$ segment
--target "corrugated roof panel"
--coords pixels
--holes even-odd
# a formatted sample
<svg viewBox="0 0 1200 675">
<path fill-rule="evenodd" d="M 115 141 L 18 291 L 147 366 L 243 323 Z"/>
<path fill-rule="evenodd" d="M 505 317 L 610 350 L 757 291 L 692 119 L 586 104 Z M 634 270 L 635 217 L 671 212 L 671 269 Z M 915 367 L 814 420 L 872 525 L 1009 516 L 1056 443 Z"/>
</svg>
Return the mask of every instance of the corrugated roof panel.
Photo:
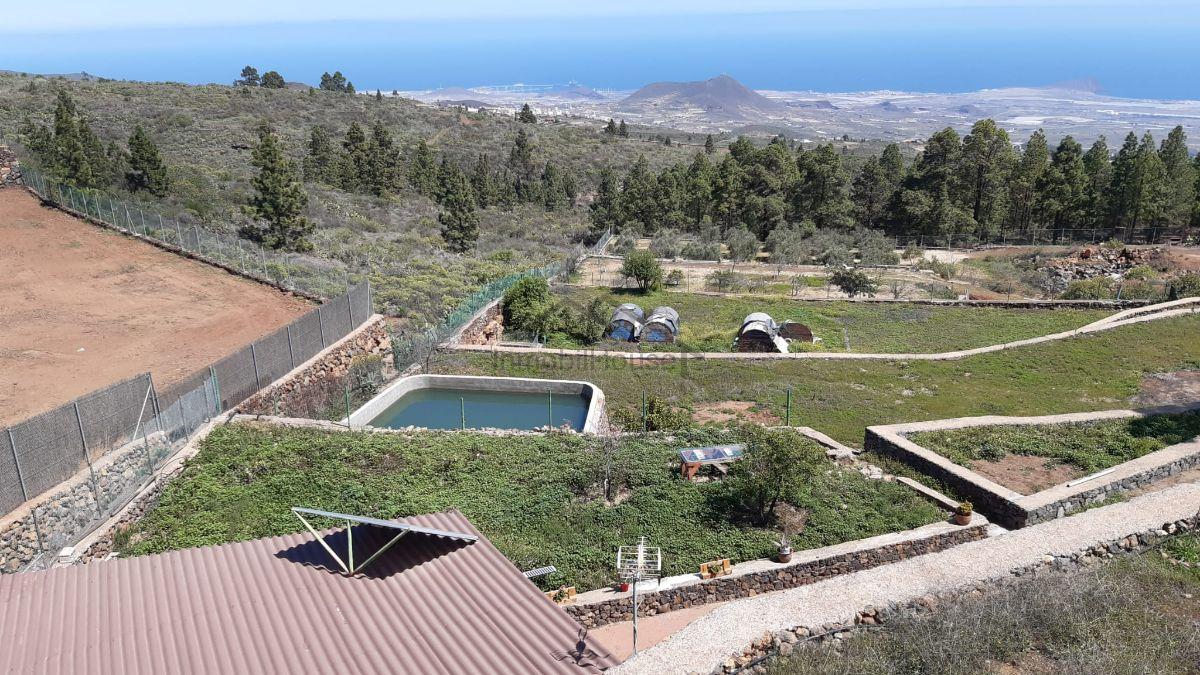
<svg viewBox="0 0 1200 675">
<path fill-rule="evenodd" d="M 479 537 L 475 544 L 437 537 L 406 537 L 354 578 L 347 577 L 308 533 L 194 549 L 0 578 L 0 633 L 10 648 L 0 650 L 0 672 L 77 673 L 280 673 L 345 671 L 359 673 L 589 673 L 599 669 L 563 656 L 575 651 L 580 625 L 552 603 L 457 512 L 453 511 L 400 520 L 412 527 Z M 395 535 L 374 527 L 355 528 L 355 549 L 371 550 Z M 616 662 L 602 647 L 590 641 L 583 645 L 600 669 Z M 346 545 L 344 530 L 321 533 L 335 550 Z"/>
</svg>

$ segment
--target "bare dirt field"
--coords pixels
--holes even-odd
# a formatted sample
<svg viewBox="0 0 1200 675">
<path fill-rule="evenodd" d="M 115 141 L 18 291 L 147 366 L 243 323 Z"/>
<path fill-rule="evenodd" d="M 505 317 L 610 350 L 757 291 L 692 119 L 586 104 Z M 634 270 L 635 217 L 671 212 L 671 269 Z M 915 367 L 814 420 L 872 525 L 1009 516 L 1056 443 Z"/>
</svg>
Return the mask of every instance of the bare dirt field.
<svg viewBox="0 0 1200 675">
<path fill-rule="evenodd" d="M 0 189 L 0 345 L 0 426 L 12 423 L 124 378 L 149 370 L 160 389 L 285 324 L 313 308 L 309 302 L 85 222 L 45 206 L 22 188 Z"/>
<path fill-rule="evenodd" d="M 997 461 L 977 460 L 971 462 L 971 470 L 1023 495 L 1030 495 L 1083 476 L 1084 472 L 1073 466 L 1049 461 L 1042 457 L 1011 454 Z"/>
</svg>

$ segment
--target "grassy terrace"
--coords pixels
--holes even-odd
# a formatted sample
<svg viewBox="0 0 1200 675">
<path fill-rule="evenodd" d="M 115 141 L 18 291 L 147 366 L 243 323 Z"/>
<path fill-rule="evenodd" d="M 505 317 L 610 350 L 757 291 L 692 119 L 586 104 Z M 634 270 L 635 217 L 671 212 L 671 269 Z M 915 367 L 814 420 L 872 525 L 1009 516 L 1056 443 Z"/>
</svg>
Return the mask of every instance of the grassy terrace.
<svg viewBox="0 0 1200 675">
<path fill-rule="evenodd" d="M 1194 673 L 1200 658 L 1200 628 L 1196 622 L 1196 601 L 1191 598 L 1200 592 L 1200 571 L 1168 564 L 1154 552 L 1070 574 L 1029 578 L 983 595 L 942 604 L 935 613 L 889 624 L 886 630 L 862 631 L 832 647 L 799 648 L 790 658 L 776 660 L 767 670 L 772 675 L 935 673 L 970 675 L 986 673 Z M 1175 557 L 1185 559 L 1197 549 L 1197 538 L 1191 534 L 1166 546 Z"/>
<path fill-rule="evenodd" d="M 733 338 L 746 314 L 764 310 L 778 322 L 792 320 L 807 324 L 823 342 L 809 348 L 828 351 L 845 351 L 844 329 L 852 351 L 893 353 L 950 351 L 1030 338 L 1077 328 L 1104 317 L 1111 311 L 1090 309 L 1022 309 L 930 306 L 907 303 L 877 304 L 840 301 L 797 301 L 784 296 L 754 298 L 717 296 L 691 293 L 661 292 L 643 293 L 619 289 L 591 288 L 571 288 L 564 291 L 567 302 L 582 306 L 595 297 L 601 298 L 614 308 L 624 302 L 636 302 L 647 311 L 665 304 L 680 311 L 681 331 L 679 343 L 669 346 L 642 345 L 643 349 L 713 352 L 730 352 Z M 550 341 L 549 346 L 565 348 L 584 347 L 561 334 Z M 636 344 L 605 342 L 599 348 L 637 350 Z"/>
<path fill-rule="evenodd" d="M 861 445 L 865 426 L 973 415 L 1036 415 L 1127 407 L 1145 374 L 1200 367 L 1200 317 L 1194 315 L 1129 326 L 1076 338 L 951 361 L 824 361 L 808 360 L 757 362 L 692 361 L 681 363 L 628 363 L 619 359 L 508 354 L 441 354 L 435 364 L 436 372 L 587 379 L 604 389 L 609 407 L 640 410 L 642 392 L 647 391 L 677 405 L 690 408 L 703 403 L 738 401 L 754 403 L 760 411 L 783 419 L 787 387 L 793 387 L 792 423 L 813 426 L 848 444 Z"/>
<path fill-rule="evenodd" d="M 1143 418 L 1109 420 L 1081 423 L 1010 426 L 988 426 L 926 432 L 910 435 L 911 440 L 965 467 L 978 460 L 997 461 L 1011 455 L 1032 456 L 1046 458 L 1048 462 L 1068 464 L 1088 473 L 1102 470 L 1200 435 L 1200 411 Z"/>
<path fill-rule="evenodd" d="M 301 530 L 288 508 L 297 505 L 388 518 L 458 507 L 519 568 L 553 564 L 561 571 L 540 581 L 553 588 L 565 582 L 586 589 L 616 582 L 612 570 L 615 548 L 644 535 L 663 549 L 666 574 L 695 571 L 700 563 L 722 557 L 743 560 L 772 555 L 777 531 L 748 525 L 731 515 L 723 482 L 690 483 L 678 477 L 678 447 L 733 440 L 734 434 L 712 430 L 686 432 L 672 439 L 654 435 L 622 440 L 613 456 L 613 502 L 606 502 L 602 491 L 605 457 L 598 439 L 563 434 L 498 437 L 479 434 L 429 433 L 410 435 L 327 432 L 234 424 L 214 430 L 180 477 L 169 483 L 158 505 L 136 524 L 120 547 L 122 554 L 133 555 L 275 535 Z M 787 503 L 808 510 L 807 529 L 792 541 L 797 549 L 812 548 L 909 528 L 942 519 L 945 515 L 901 485 L 871 481 L 852 471 L 832 470 L 821 449 L 812 446 L 814 462 L 802 486 L 786 496 Z"/>
</svg>

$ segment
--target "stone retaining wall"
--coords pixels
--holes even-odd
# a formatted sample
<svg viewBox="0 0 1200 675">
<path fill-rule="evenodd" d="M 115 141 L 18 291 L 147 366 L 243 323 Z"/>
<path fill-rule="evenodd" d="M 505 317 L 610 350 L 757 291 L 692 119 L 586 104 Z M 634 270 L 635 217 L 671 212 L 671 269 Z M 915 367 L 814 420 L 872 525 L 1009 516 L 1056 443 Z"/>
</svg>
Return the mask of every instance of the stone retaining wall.
<svg viewBox="0 0 1200 675">
<path fill-rule="evenodd" d="M 500 302 L 498 301 L 483 309 L 481 313 L 460 332 L 457 340 L 458 344 L 482 345 L 495 344 L 502 339 L 504 329 Z"/>
<path fill-rule="evenodd" d="M 353 332 L 283 377 L 237 406 L 236 411 L 240 413 L 269 415 L 274 413 L 277 402 L 280 409 L 288 409 L 305 395 L 305 389 L 311 390 L 316 384 L 345 376 L 356 358 L 369 355 L 382 357 L 389 368 L 393 358 L 389 334 L 384 317 L 378 316 L 365 323 Z"/>
<path fill-rule="evenodd" d="M 947 549 L 960 544 L 986 538 L 986 523 L 958 527 L 929 536 L 912 538 L 858 551 L 847 552 L 747 574 L 721 577 L 666 590 L 639 594 L 639 616 L 648 616 L 696 606 L 754 596 L 763 593 L 788 589 L 922 555 Z M 563 608 L 585 627 L 590 628 L 632 619 L 632 597 L 622 597 L 589 604 L 569 605 Z"/>
<path fill-rule="evenodd" d="M 989 416 L 870 427 L 866 429 L 864 449 L 894 458 L 949 486 L 972 502 L 976 510 L 1005 527 L 1015 529 L 1057 518 L 1104 501 L 1113 494 L 1142 488 L 1200 465 L 1200 441 L 1192 441 L 1171 446 L 1118 465 L 1110 473 L 1077 485 L 1061 484 L 1027 496 L 1014 491 L 915 443 L 906 435 L 920 432 L 962 428 L 970 426 L 1060 424 L 1145 416 L 1159 411 L 1114 410 L 1034 417 L 1009 417 Z"/>
<path fill-rule="evenodd" d="M 84 471 L 55 491 L 21 507 L 0 521 L 0 573 L 13 573 L 19 571 L 40 554 L 56 555 L 62 546 L 74 540 L 110 513 L 115 505 L 129 498 L 145 481 L 150 471 L 146 461 L 146 450 L 140 440 L 106 455 L 95 464 L 91 472 Z"/>
<path fill-rule="evenodd" d="M 1010 570 L 1009 575 L 922 597 L 904 604 L 895 604 L 885 607 L 865 607 L 843 622 L 828 623 L 817 626 L 801 626 L 765 634 L 740 653 L 731 656 L 712 670 L 713 674 L 733 673 L 764 674 L 768 672 L 773 659 L 793 654 L 797 649 L 828 643 L 836 644 L 862 629 L 905 620 L 919 614 L 935 612 L 940 605 L 970 597 L 978 598 L 1015 583 L 1026 576 L 1069 571 L 1118 556 L 1143 553 L 1168 538 L 1193 531 L 1200 527 L 1200 515 L 1163 524 L 1160 528 L 1130 534 L 1124 537 L 1099 543 L 1068 555 L 1044 557 L 1039 563 Z"/>
</svg>

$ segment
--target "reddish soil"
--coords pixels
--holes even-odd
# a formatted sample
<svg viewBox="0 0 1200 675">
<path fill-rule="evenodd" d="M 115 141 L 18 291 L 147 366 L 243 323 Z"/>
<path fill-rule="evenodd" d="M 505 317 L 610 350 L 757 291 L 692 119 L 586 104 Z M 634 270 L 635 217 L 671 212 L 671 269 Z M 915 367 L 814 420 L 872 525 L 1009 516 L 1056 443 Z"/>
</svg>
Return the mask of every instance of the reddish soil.
<svg viewBox="0 0 1200 675">
<path fill-rule="evenodd" d="M 1042 457 L 1011 454 L 998 461 L 975 460 L 971 462 L 970 470 L 1023 495 L 1029 495 L 1083 476 L 1084 472 L 1070 465 L 1053 463 Z"/>
<path fill-rule="evenodd" d="M 1186 370 L 1153 374 L 1143 377 L 1139 384 L 1139 393 L 1131 400 L 1135 405 L 1142 407 L 1191 404 L 1200 401 L 1200 370 Z"/>
<path fill-rule="evenodd" d="M 746 422 L 751 422 L 768 425 L 776 425 L 781 424 L 779 418 L 769 412 L 752 410 L 756 404 L 751 402 L 731 401 L 710 403 L 701 403 L 695 404 L 692 417 L 696 423 L 715 423 L 722 424 Z"/>
<path fill-rule="evenodd" d="M 310 302 L 172 253 L 44 207 L 23 188 L 0 189 L 0 359 L 0 425 L 12 423 L 119 380 L 149 370 L 159 388 L 178 380 L 287 323 L 313 308 Z"/>
</svg>

